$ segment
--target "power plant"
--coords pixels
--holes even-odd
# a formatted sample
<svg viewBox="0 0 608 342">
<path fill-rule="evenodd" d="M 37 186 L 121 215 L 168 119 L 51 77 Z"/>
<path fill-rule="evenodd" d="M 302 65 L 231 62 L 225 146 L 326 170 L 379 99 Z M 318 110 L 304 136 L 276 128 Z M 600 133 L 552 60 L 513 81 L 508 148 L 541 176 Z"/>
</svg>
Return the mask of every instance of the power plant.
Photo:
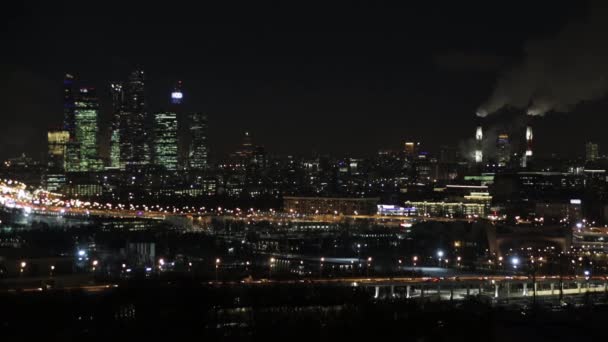
<svg viewBox="0 0 608 342">
<path fill-rule="evenodd" d="M 480 121 L 476 128 L 475 133 L 473 151 L 473 159 L 475 164 L 480 164 L 492 160 L 496 161 L 499 167 L 506 167 L 511 160 L 512 152 L 516 156 L 520 156 L 519 162 L 522 167 L 526 167 L 533 156 L 533 127 L 528 119 L 522 141 L 525 138 L 525 144 L 513 144 L 516 146 L 525 146 L 514 151 L 511 148 L 512 144 L 511 137 L 508 133 L 502 132 L 497 135 L 492 133 L 492 131 L 484 136 L 484 127 Z M 489 149 L 483 147 L 489 144 L 495 144 L 495 148 Z M 488 141 L 488 139 L 495 139 L 495 141 Z"/>
<path fill-rule="evenodd" d="M 483 129 L 481 125 L 479 125 L 476 130 L 475 139 L 475 150 L 474 154 L 475 162 L 478 163 L 482 163 L 483 161 Z"/>
</svg>

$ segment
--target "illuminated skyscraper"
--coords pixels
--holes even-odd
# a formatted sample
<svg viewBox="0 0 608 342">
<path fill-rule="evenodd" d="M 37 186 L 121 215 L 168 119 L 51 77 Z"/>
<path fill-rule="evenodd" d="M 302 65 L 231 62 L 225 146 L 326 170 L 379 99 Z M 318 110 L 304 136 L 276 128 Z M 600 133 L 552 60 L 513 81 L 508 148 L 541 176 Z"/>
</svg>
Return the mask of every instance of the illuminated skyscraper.
<svg viewBox="0 0 608 342">
<path fill-rule="evenodd" d="M 123 106 L 121 114 L 120 131 L 119 137 L 120 141 L 120 153 L 121 165 L 123 162 L 126 166 L 133 165 L 144 165 L 150 162 L 150 155 L 149 136 L 146 129 L 146 118 L 144 94 L 144 72 L 141 70 L 135 70 L 130 75 L 128 80 L 124 85 L 124 97 Z"/>
<path fill-rule="evenodd" d="M 81 171 L 80 157 L 80 143 L 71 138 L 66 147 L 65 166 L 65 172 L 77 172 Z"/>
<path fill-rule="evenodd" d="M 67 149 L 67 145 L 70 137 L 68 131 L 58 130 L 52 130 L 47 133 L 48 150 L 47 161 L 48 169 L 56 171 L 60 171 L 64 170 L 65 166 L 65 161 Z"/>
<path fill-rule="evenodd" d="M 68 132 L 71 138 L 74 138 L 75 134 L 75 118 L 74 114 L 75 106 L 74 102 L 75 88 L 75 80 L 73 75 L 69 74 L 65 74 L 63 83 L 64 87 L 63 101 L 64 109 L 64 116 L 63 129 Z"/>
<path fill-rule="evenodd" d="M 162 166 L 167 170 L 172 171 L 177 170 L 178 148 L 177 123 L 177 114 L 169 111 L 164 113 L 158 113 L 154 115 L 154 160 L 155 164 Z"/>
<path fill-rule="evenodd" d="M 80 156 L 79 166 L 80 171 L 95 171 L 100 170 L 102 166 L 98 156 L 97 144 L 98 126 L 98 115 L 99 105 L 94 88 L 81 87 L 74 98 L 75 107 L 74 111 L 75 121 L 75 141 L 79 144 Z"/>
<path fill-rule="evenodd" d="M 121 165 L 120 160 L 120 131 L 121 115 L 124 96 L 122 82 L 110 83 L 110 85 L 112 104 L 112 116 L 110 138 L 110 167 L 124 169 L 124 164 Z"/>
<path fill-rule="evenodd" d="M 177 116 L 178 151 L 178 169 L 182 170 L 188 168 L 189 162 L 189 151 L 191 142 L 190 131 L 190 124 L 188 115 L 183 110 L 184 93 L 182 89 L 183 84 L 182 81 L 177 81 L 173 89 L 170 94 L 170 103 L 169 107 L 171 112 L 174 112 Z"/>
<path fill-rule="evenodd" d="M 205 114 L 201 113 L 192 113 L 190 116 L 190 139 L 191 137 L 189 152 L 189 168 L 192 170 L 202 170 L 206 169 L 208 164 L 207 127 L 207 118 Z"/>
<path fill-rule="evenodd" d="M 505 167 L 509 163 L 511 154 L 511 150 L 509 140 L 509 134 L 499 134 L 497 141 L 497 159 L 499 167 Z"/>
<path fill-rule="evenodd" d="M 599 157 L 599 147 L 597 143 L 589 142 L 586 145 L 586 161 L 594 161 L 598 159 Z"/>
<path fill-rule="evenodd" d="M 404 152 L 407 157 L 413 157 L 417 156 L 418 152 L 420 149 L 420 142 L 405 142 L 404 148 Z"/>
<path fill-rule="evenodd" d="M 243 138 L 241 149 L 239 152 L 243 157 L 248 158 L 252 156 L 254 151 L 254 147 L 252 142 L 252 138 L 249 132 L 245 132 Z"/>
</svg>

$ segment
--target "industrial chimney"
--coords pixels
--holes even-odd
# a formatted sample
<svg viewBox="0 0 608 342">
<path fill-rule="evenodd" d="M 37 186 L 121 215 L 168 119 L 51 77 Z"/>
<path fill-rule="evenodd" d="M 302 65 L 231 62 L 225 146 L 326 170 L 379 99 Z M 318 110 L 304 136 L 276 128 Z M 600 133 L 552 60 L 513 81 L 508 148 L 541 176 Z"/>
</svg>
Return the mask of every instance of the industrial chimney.
<svg viewBox="0 0 608 342">
<path fill-rule="evenodd" d="M 481 125 L 479 125 L 476 130 L 475 139 L 476 140 L 475 145 L 475 150 L 474 154 L 475 162 L 480 164 L 483 160 L 483 152 L 482 148 L 483 146 L 482 142 L 483 138 L 483 129 Z"/>
<path fill-rule="evenodd" d="M 532 146 L 533 140 L 533 131 L 531 126 L 529 124 L 526 128 L 526 142 L 527 146 L 526 150 L 525 155 L 527 158 L 531 158 L 533 154 Z"/>
</svg>

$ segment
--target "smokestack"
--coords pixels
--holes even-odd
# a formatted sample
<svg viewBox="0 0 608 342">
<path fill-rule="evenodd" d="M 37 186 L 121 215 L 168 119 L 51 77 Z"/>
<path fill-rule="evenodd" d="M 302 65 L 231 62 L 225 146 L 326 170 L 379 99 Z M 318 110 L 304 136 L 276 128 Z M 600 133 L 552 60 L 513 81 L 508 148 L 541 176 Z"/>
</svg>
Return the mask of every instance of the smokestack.
<svg viewBox="0 0 608 342">
<path fill-rule="evenodd" d="M 481 163 L 483 160 L 482 139 L 483 141 L 483 129 L 481 125 L 479 125 L 476 130 L 475 139 L 476 140 L 474 156 L 476 164 L 477 163 Z"/>
<path fill-rule="evenodd" d="M 531 126 L 529 124 L 526 128 L 526 140 L 527 146 L 525 154 L 526 157 L 528 158 L 532 157 L 533 153 L 532 147 L 533 139 L 533 131 Z"/>
</svg>

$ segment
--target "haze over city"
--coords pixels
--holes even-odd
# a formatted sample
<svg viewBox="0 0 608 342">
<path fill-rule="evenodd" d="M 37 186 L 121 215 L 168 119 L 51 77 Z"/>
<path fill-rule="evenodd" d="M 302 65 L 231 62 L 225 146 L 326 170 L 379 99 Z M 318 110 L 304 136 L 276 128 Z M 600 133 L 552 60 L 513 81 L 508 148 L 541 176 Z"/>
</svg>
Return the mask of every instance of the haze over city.
<svg viewBox="0 0 608 342">
<path fill-rule="evenodd" d="M 14 157 L 24 152 L 39 159 L 44 154 L 45 131 L 62 120 L 60 96 L 63 74 L 69 72 L 95 86 L 102 101 L 101 121 L 107 123 L 111 118 L 107 82 L 122 78 L 134 67 L 142 67 L 147 73 L 146 93 L 148 110 L 156 110 L 163 106 L 175 80 L 184 80 L 185 108 L 205 111 L 209 115 L 211 154 L 219 157 L 234 150 L 243 131 L 248 130 L 270 151 L 282 154 L 338 153 L 358 156 L 373 154 L 377 149 L 397 148 L 404 139 L 425 140 L 426 148 L 436 151 L 441 145 L 461 142 L 470 136 L 476 111 L 490 98 L 500 77 L 528 63 L 528 51 L 539 42 L 557 40 L 565 29 L 589 22 L 597 37 L 602 37 L 606 30 L 600 25 L 592 26 L 602 6 L 596 5 L 591 14 L 586 2 L 529 4 L 521 2 L 495 10 L 492 4 L 444 4 L 444 10 L 436 11 L 432 5 L 393 5 L 363 3 L 347 6 L 325 4 L 323 11 L 287 4 L 230 6 L 226 4 L 187 5 L 147 5 L 143 15 L 138 4 L 122 4 L 119 11 L 110 6 L 93 11 L 78 3 L 28 7 L 23 4 L 12 4 L 1 35 L 7 47 L 2 57 L 2 116 L 2 158 Z M 601 99 L 578 106 L 567 106 L 574 115 L 558 114 L 544 120 L 537 128 L 539 153 L 579 154 L 587 136 L 602 140 L 601 125 L 585 124 L 604 120 L 605 102 Z M 561 56 L 578 56 L 576 46 L 563 44 L 554 48 Z M 109 134 L 106 127 L 101 130 L 103 152 L 107 153 Z M 508 116 L 492 120 L 508 122 L 513 119 Z M 594 44 L 594 38 L 581 44 Z M 565 135 L 569 141 L 557 138 Z"/>
</svg>

